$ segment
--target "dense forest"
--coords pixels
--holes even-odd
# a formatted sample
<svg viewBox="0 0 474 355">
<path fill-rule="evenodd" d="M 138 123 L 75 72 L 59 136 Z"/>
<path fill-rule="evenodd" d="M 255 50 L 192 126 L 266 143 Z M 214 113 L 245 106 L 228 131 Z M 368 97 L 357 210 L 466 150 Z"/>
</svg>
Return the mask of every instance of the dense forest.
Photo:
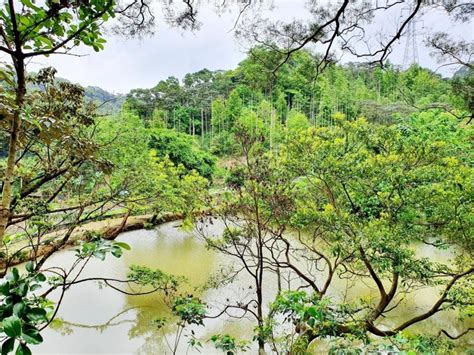
<svg viewBox="0 0 474 355">
<path fill-rule="evenodd" d="M 449 79 L 416 63 L 403 69 L 386 58 L 419 9 L 435 5 L 421 1 L 410 2 L 399 28 L 377 51 L 358 53 L 347 36 L 376 21 L 369 14 L 390 10 L 405 2 L 385 3 L 340 1 L 330 6 L 310 2 L 316 18 L 310 25 L 257 22 L 246 35 L 254 40 L 245 58 L 233 70 L 198 70 L 179 79 L 172 75 L 150 88 L 136 88 L 120 96 L 94 86 L 83 87 L 59 76 L 53 67 L 27 71 L 31 58 L 69 53 L 80 44 L 101 52 L 106 44 L 103 25 L 110 20 L 114 33 L 141 37 L 153 27 L 154 12 L 147 1 L 49 1 L 39 4 L 29 0 L 7 1 L 0 9 L 0 50 L 11 59 L 0 67 L 0 104 L 2 196 L 0 202 L 0 336 L 2 354 L 95 352 L 161 354 L 213 353 L 298 354 L 360 354 L 364 353 L 427 354 L 472 353 L 474 321 L 474 222 L 473 89 L 472 42 L 451 40 L 445 32 L 425 39 L 443 66 L 455 63 L 457 70 Z M 184 2 L 184 10 L 176 11 L 174 2 L 158 2 L 170 25 L 193 31 L 199 28 L 193 2 Z M 472 3 L 443 4 L 447 16 L 460 23 L 471 25 Z M 341 49 L 354 55 L 354 61 L 339 62 L 331 54 L 337 39 Z M 237 12 L 236 26 L 252 3 L 243 1 Z M 314 42 L 327 47 L 322 51 L 305 45 Z"/>
<path fill-rule="evenodd" d="M 308 124 L 325 126 L 334 124 L 334 114 L 342 114 L 350 121 L 362 116 L 372 123 L 393 123 L 415 112 L 432 109 L 438 109 L 450 112 L 457 111 L 462 118 L 472 110 L 469 94 L 461 92 L 461 87 L 467 88 L 469 75 L 455 75 L 453 80 L 448 80 L 416 65 L 404 71 L 389 64 L 383 69 L 372 69 L 366 65 L 354 63 L 332 66 L 316 77 L 318 58 L 305 51 L 298 52 L 280 70 L 275 77 L 259 60 L 262 56 L 279 58 L 277 54 L 254 47 L 251 55 L 234 70 L 213 72 L 206 69 L 186 75 L 181 82 L 173 76 L 161 81 L 153 89 L 134 89 L 128 94 L 124 109 L 129 110 L 139 116 L 146 126 L 161 125 L 199 138 L 202 145 L 217 155 L 232 154 L 233 130 L 242 112 L 253 113 L 262 118 L 267 126 L 275 131 L 270 133 L 278 136 L 281 126 Z M 267 77 L 261 75 L 270 72 Z"/>
</svg>

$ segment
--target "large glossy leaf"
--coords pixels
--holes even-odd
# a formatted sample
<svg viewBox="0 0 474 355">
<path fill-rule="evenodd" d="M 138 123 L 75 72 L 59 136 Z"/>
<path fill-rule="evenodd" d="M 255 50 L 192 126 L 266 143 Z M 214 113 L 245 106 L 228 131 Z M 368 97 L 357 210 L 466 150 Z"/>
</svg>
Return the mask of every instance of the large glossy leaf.
<svg viewBox="0 0 474 355">
<path fill-rule="evenodd" d="M 17 348 L 16 352 L 14 353 L 17 355 L 30 355 L 32 354 L 31 351 L 28 346 L 24 345 L 25 344 L 20 344 Z"/>
<path fill-rule="evenodd" d="M 41 335 L 37 329 L 31 328 L 33 329 L 27 329 L 23 331 L 22 337 L 25 341 L 26 343 L 35 345 L 39 344 L 43 342 L 43 339 Z"/>
<path fill-rule="evenodd" d="M 24 309 L 25 311 L 25 307 L 26 307 L 24 302 L 20 302 L 16 304 L 15 304 L 13 308 L 13 314 L 20 318 L 23 313 Z"/>
<path fill-rule="evenodd" d="M 46 312 L 44 309 L 40 308 L 33 308 L 29 310 L 28 311 L 26 315 L 28 319 L 34 322 L 38 322 L 45 321 L 47 320 L 46 316 Z"/>
<path fill-rule="evenodd" d="M 15 338 L 9 338 L 2 344 L 1 353 L 1 355 L 6 355 L 13 351 L 15 343 Z"/>
<path fill-rule="evenodd" d="M 4 296 L 9 294 L 10 287 L 10 283 L 9 282 L 5 282 L 1 284 L 0 285 L 0 294 L 4 295 Z"/>
<path fill-rule="evenodd" d="M 4 331 L 7 336 L 12 337 L 17 337 L 21 335 L 21 322 L 20 320 L 16 315 L 5 318 L 2 322 Z"/>
</svg>

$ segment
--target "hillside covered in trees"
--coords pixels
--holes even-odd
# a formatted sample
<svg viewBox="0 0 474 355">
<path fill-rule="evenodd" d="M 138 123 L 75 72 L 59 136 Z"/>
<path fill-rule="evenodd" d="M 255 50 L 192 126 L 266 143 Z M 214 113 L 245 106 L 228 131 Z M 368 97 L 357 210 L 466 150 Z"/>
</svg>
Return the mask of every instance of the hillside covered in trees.
<svg viewBox="0 0 474 355">
<path fill-rule="evenodd" d="M 277 141 L 281 132 L 281 126 L 333 125 L 335 116 L 342 115 L 351 121 L 362 116 L 370 122 L 388 124 L 397 122 L 417 112 L 433 109 L 442 112 L 450 112 L 462 120 L 468 117 L 473 108 L 470 78 L 472 74 L 460 73 L 452 79 L 446 79 L 428 70 L 415 65 L 404 71 L 389 64 L 382 70 L 360 63 L 330 66 L 322 74 L 317 75 L 318 58 L 305 51 L 299 52 L 275 74 L 271 70 L 273 63 L 278 62 L 278 54 L 263 50 L 257 47 L 236 69 L 227 71 L 210 71 L 206 69 L 186 75 L 181 82 L 176 77 L 169 77 L 150 89 L 135 89 L 128 93 L 123 109 L 133 112 L 148 126 L 160 126 L 196 137 L 202 146 L 219 156 L 233 154 L 233 133 L 239 117 L 244 113 L 248 115 L 255 114 L 263 119 L 270 135 Z M 262 56 L 268 61 L 262 63 Z"/>
</svg>

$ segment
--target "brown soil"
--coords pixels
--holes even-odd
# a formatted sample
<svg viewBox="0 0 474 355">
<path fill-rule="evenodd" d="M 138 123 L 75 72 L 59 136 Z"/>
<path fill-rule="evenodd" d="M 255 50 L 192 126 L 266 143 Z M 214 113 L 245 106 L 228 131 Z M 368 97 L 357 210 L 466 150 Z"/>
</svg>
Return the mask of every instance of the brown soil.
<svg viewBox="0 0 474 355">
<path fill-rule="evenodd" d="M 90 232 L 99 232 L 105 239 L 114 240 L 120 233 L 144 228 L 148 225 L 157 225 L 168 222 L 178 220 L 184 217 L 180 214 L 165 214 L 154 219 L 152 215 L 131 216 L 118 218 L 112 218 L 100 221 L 92 222 L 88 223 L 76 228 L 70 237 L 67 243 L 63 245 L 58 249 L 62 249 L 73 246 L 79 240 L 85 240 Z M 51 242 L 47 245 L 41 245 L 36 251 L 24 241 L 15 243 L 10 246 L 9 254 L 14 255 L 16 251 L 22 249 L 29 254 L 21 257 L 14 258 L 8 261 L 9 266 L 13 266 L 32 259 L 40 257 L 49 253 L 55 249 L 55 241 L 61 239 L 66 231 L 63 230 L 54 232 L 45 236 L 42 240 L 48 240 Z M 0 261 L 0 269 L 5 269 L 7 262 L 3 257 Z"/>
</svg>

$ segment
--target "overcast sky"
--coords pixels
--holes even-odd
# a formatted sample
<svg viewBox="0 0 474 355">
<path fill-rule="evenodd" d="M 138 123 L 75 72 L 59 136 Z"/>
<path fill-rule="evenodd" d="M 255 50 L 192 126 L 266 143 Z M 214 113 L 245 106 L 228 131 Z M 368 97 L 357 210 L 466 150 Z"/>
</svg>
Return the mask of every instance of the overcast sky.
<svg viewBox="0 0 474 355">
<path fill-rule="evenodd" d="M 115 93 L 125 93 L 136 87 L 154 87 L 157 82 L 170 76 L 175 76 L 181 79 L 186 73 L 206 68 L 211 70 L 235 68 L 245 56 L 246 46 L 236 41 L 231 30 L 236 14 L 225 14 L 218 16 L 208 8 L 200 12 L 200 19 L 203 24 L 202 28 L 194 33 L 168 28 L 164 25 L 159 26 L 155 35 L 141 40 L 135 39 L 126 39 L 114 36 L 107 36 L 108 42 L 102 52 L 96 53 L 86 48 L 76 50 L 76 53 L 87 55 L 81 58 L 61 55 L 51 56 L 50 58 L 38 59 L 30 65 L 30 70 L 36 70 L 40 67 L 50 65 L 56 67 L 59 76 L 84 85 L 98 86 Z M 472 40 L 473 34 L 472 27 L 453 29 L 452 24 L 441 20 L 443 17 L 436 13 L 430 13 L 417 23 L 418 32 L 433 28 L 453 31 Z M 302 0 L 275 0 L 275 6 L 271 15 L 288 21 L 306 15 Z M 438 67 L 422 44 L 422 38 L 417 38 L 420 65 L 434 69 Z M 405 46 L 405 39 L 402 39 L 395 49 L 395 54 L 390 58 L 394 63 L 401 64 Z M 396 19 L 390 18 L 377 19 L 378 30 L 390 27 Z M 449 70 L 442 68 L 441 74 L 449 75 Z M 351 59 L 345 58 L 345 62 Z"/>
</svg>

